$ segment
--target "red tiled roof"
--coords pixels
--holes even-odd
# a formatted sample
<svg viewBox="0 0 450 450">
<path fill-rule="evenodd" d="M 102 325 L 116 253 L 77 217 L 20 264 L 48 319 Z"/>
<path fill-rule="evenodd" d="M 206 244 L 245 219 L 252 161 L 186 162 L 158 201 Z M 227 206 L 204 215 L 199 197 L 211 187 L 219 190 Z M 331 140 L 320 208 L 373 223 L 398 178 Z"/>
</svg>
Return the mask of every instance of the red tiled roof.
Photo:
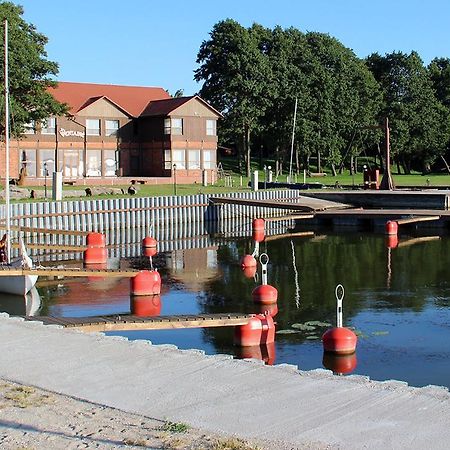
<svg viewBox="0 0 450 450">
<path fill-rule="evenodd" d="M 149 87 L 127 86 L 100 84 L 65 82 L 59 82 L 55 88 L 49 88 L 49 90 L 58 102 L 69 104 L 70 108 L 69 112 L 74 115 L 81 109 L 91 103 L 93 98 L 97 99 L 101 97 L 106 97 L 133 117 L 138 117 L 146 109 L 150 102 L 157 100 L 170 99 L 170 95 L 162 88 L 158 87 Z"/>
<path fill-rule="evenodd" d="M 151 101 L 146 108 L 142 111 L 141 116 L 165 116 L 179 107 L 184 104 L 193 99 L 196 99 L 202 103 L 208 108 L 215 114 L 219 117 L 222 117 L 221 113 L 216 110 L 210 105 L 198 96 L 189 96 L 187 97 L 180 97 L 167 99 L 163 100 L 159 100 Z"/>
<path fill-rule="evenodd" d="M 195 97 L 192 96 L 188 97 L 181 97 L 173 98 L 166 100 L 155 100 L 150 102 L 145 109 L 141 113 L 142 116 L 164 116 L 168 114 L 172 111 L 190 100 Z"/>
</svg>

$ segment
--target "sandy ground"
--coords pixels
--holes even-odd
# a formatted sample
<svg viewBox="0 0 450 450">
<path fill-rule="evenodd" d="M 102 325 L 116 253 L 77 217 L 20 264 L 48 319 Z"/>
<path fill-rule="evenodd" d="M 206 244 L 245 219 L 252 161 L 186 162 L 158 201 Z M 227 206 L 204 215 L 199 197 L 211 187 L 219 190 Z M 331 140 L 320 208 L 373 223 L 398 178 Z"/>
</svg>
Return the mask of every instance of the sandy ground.
<svg viewBox="0 0 450 450">
<path fill-rule="evenodd" d="M 60 449 L 117 449 L 121 448 L 134 449 L 150 448 L 155 449 L 197 449 L 236 450 L 268 448 L 260 445 L 256 446 L 234 437 L 227 437 L 203 433 L 182 423 L 173 423 L 132 414 L 111 408 L 3 380 L 0 380 L 0 448 L 5 450 Z"/>
</svg>

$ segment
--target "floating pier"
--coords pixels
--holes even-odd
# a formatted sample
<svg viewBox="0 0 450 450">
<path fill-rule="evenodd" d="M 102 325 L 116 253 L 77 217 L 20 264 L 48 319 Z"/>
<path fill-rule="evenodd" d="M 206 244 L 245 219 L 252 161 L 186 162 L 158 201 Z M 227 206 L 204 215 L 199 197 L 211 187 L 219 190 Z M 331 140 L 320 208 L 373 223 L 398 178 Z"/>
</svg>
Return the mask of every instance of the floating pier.
<svg viewBox="0 0 450 450">
<path fill-rule="evenodd" d="M 64 277 L 62 276 L 72 277 L 93 277 L 97 276 L 102 277 L 134 277 L 141 271 L 130 269 L 125 270 L 107 269 L 92 269 L 64 268 L 46 267 L 30 269 L 12 268 L 0 265 L 0 276 L 23 275 L 54 276 Z"/>
<path fill-rule="evenodd" d="M 142 317 L 131 315 L 125 315 L 73 318 L 69 317 L 33 316 L 21 316 L 28 321 L 36 321 L 41 322 L 45 325 L 56 325 L 88 332 L 95 332 L 118 331 L 175 329 L 188 328 L 218 327 L 246 325 L 255 314 L 209 314 L 164 316 Z"/>
</svg>

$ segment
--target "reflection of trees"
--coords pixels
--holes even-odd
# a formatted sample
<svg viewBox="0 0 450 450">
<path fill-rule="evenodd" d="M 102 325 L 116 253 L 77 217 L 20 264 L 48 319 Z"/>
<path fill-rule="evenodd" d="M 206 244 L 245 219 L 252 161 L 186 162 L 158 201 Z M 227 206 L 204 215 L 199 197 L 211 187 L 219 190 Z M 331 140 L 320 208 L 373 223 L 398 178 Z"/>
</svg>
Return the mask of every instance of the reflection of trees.
<svg viewBox="0 0 450 450">
<path fill-rule="evenodd" d="M 278 302 L 279 313 L 276 317 L 278 329 L 290 328 L 293 323 L 317 320 L 335 323 L 335 286 L 340 283 L 345 286 L 344 313 L 344 323 L 349 323 L 358 312 L 365 308 L 378 309 L 392 308 L 397 310 L 410 309 L 417 311 L 423 309 L 431 291 L 449 278 L 450 264 L 450 239 L 443 239 L 391 250 L 391 278 L 390 287 L 386 287 L 387 271 L 387 251 L 384 235 L 351 233 L 329 235 L 324 239 L 316 241 L 307 241 L 303 238 L 293 238 L 296 262 L 301 290 L 299 308 L 297 308 L 295 298 L 295 283 L 290 238 L 268 242 L 266 250 L 270 257 L 268 272 L 268 282 L 277 288 L 279 293 Z M 255 282 L 244 277 L 240 267 L 230 255 L 226 247 L 221 247 L 217 256 L 224 276 L 208 284 L 201 302 L 204 313 L 233 312 L 251 313 L 253 304 L 251 294 L 255 286 Z M 204 330 L 206 336 L 221 348 L 226 345 L 222 339 L 229 338 L 229 333 L 223 329 Z M 237 246 L 241 254 L 245 253 L 249 241 L 239 239 Z M 295 335 L 296 343 L 301 336 Z M 424 294 L 424 286 L 429 294 Z"/>
</svg>

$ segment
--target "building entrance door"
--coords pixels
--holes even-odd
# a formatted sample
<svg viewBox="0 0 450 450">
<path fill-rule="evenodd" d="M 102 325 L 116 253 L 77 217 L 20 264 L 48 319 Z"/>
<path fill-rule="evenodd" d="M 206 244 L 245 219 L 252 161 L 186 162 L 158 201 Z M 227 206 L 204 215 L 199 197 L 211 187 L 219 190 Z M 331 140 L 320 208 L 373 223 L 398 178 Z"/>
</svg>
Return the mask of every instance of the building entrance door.
<svg viewBox="0 0 450 450">
<path fill-rule="evenodd" d="M 81 157 L 81 150 L 66 150 L 63 154 L 63 174 L 65 178 L 77 178 L 82 177 L 83 173 L 83 165 Z"/>
</svg>

